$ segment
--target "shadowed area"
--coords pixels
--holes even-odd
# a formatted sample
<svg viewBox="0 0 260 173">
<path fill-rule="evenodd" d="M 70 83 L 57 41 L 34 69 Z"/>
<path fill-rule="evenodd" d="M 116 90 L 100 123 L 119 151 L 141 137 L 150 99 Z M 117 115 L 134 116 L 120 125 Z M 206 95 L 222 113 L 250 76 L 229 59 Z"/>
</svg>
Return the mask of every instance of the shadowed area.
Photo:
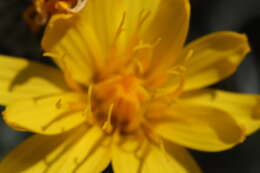
<svg viewBox="0 0 260 173">
<path fill-rule="evenodd" d="M 38 78 L 48 81 L 53 84 L 59 88 L 66 90 L 67 90 L 67 86 L 66 86 L 62 72 L 58 69 L 56 69 L 50 66 L 48 68 L 48 65 L 45 65 L 47 71 L 43 71 L 42 67 L 41 69 L 42 64 L 35 63 L 33 62 L 29 62 L 26 67 L 23 68 L 14 79 L 9 87 L 10 93 L 16 87 L 24 84 L 33 78 L 37 77 Z"/>
</svg>

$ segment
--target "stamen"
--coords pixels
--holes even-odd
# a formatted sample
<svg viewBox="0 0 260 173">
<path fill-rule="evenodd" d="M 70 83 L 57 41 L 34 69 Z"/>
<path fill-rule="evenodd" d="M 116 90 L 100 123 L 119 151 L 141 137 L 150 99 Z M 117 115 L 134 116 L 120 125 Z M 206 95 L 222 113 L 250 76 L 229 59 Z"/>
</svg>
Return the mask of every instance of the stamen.
<svg viewBox="0 0 260 173">
<path fill-rule="evenodd" d="M 174 97 L 176 97 L 180 95 L 184 87 L 185 82 L 186 78 L 186 73 L 187 69 L 186 67 L 188 62 L 192 56 L 194 52 L 193 50 L 190 50 L 184 58 L 184 60 L 181 65 L 174 66 L 174 67 L 168 70 L 167 74 L 170 75 L 174 75 L 179 78 L 179 81 L 177 86 L 177 88 L 175 84 L 173 87 L 167 88 L 163 88 L 159 89 L 156 91 L 156 95 L 157 97 L 161 97 L 164 96 L 169 95 L 173 98 Z"/>
<path fill-rule="evenodd" d="M 146 20 L 147 20 L 151 13 L 150 11 L 146 11 L 143 9 L 139 14 L 139 21 L 137 25 L 137 29 L 140 29 Z"/>
<path fill-rule="evenodd" d="M 114 46 L 116 43 L 123 30 L 123 26 L 125 23 L 126 16 L 126 12 L 123 12 L 123 15 L 117 30 L 116 31 L 114 39 L 112 43 L 114 43 L 112 45 Z"/>
<path fill-rule="evenodd" d="M 155 42 L 151 45 L 153 45 L 153 49 L 154 48 L 159 45 L 160 41 L 161 43 L 162 38 L 157 38 Z"/>
<path fill-rule="evenodd" d="M 93 114 L 92 110 L 90 105 L 87 105 L 87 106 L 83 112 L 82 111 L 82 116 L 85 116 L 88 123 L 89 122 L 91 124 L 93 124 L 95 120 Z"/>
<path fill-rule="evenodd" d="M 102 128 L 104 131 L 110 134 L 112 132 L 113 128 L 112 124 L 111 123 L 112 114 L 113 110 L 114 104 L 111 104 L 109 108 L 108 113 L 107 119 Z"/>
<path fill-rule="evenodd" d="M 177 66 L 176 66 L 168 70 L 168 74 L 175 75 L 180 75 L 186 72 L 186 70 L 187 70 L 185 66 L 181 65 Z"/>
<path fill-rule="evenodd" d="M 176 75 L 180 79 L 177 88 L 175 88 L 173 92 L 172 92 L 168 94 L 172 97 L 176 97 L 179 96 L 182 91 L 184 87 L 186 76 L 186 74 L 185 76 L 187 70 L 186 66 L 188 62 L 192 56 L 194 52 L 193 50 L 190 50 L 187 54 L 184 59 L 184 61 L 183 65 L 181 65 L 174 67 L 173 68 L 169 70 L 168 74 Z"/>
<path fill-rule="evenodd" d="M 56 104 L 56 108 L 59 109 L 61 109 L 62 105 L 61 103 L 61 99 L 59 99 Z"/>
<path fill-rule="evenodd" d="M 162 38 L 158 38 L 154 43 L 150 44 L 148 43 L 144 44 L 141 39 L 141 41 L 140 41 L 138 45 L 133 48 L 133 51 L 135 55 L 138 51 L 140 51 L 144 49 L 149 49 L 151 52 L 152 53 L 155 47 L 160 43 L 161 39 Z"/>
<path fill-rule="evenodd" d="M 123 63 L 126 64 L 123 66 L 128 66 L 128 65 L 132 66 L 133 64 L 132 59 L 135 55 L 134 54 L 140 49 L 144 49 L 144 47 L 148 47 L 152 46 L 148 44 L 147 45 L 143 45 L 141 42 L 141 48 L 136 47 L 136 46 L 140 41 L 139 37 L 139 33 L 141 29 L 142 26 L 149 16 L 150 15 L 150 11 L 146 11 L 143 9 L 139 14 L 137 24 L 134 29 L 133 34 L 129 37 L 131 37 L 125 49 L 124 54 L 126 57 Z M 132 71 L 132 67 L 131 66 L 128 70 Z"/>
<path fill-rule="evenodd" d="M 87 106 L 82 113 L 83 116 L 88 116 L 86 117 L 91 118 L 89 116 L 92 112 L 91 108 L 88 104 Z M 92 116 L 91 115 L 91 117 L 92 117 Z"/>
<path fill-rule="evenodd" d="M 187 54 L 184 58 L 184 65 L 186 65 L 189 61 L 193 55 L 194 54 L 194 50 L 189 50 Z"/>
<path fill-rule="evenodd" d="M 186 74 L 185 76 L 187 70 L 186 66 L 190 59 L 193 55 L 194 51 L 192 50 L 190 50 L 184 58 L 184 60 L 183 65 L 179 65 L 172 68 L 168 71 L 168 74 L 175 75 L 180 78 L 179 82 L 178 87 L 172 92 L 168 94 L 172 96 L 170 97 L 175 97 L 179 96 L 179 95 L 182 91 L 182 90 L 184 87 L 186 76 Z"/>
<path fill-rule="evenodd" d="M 88 90 L 87 96 L 90 107 L 91 107 L 91 99 L 93 90 L 93 86 L 91 85 L 89 85 Z"/>
<path fill-rule="evenodd" d="M 170 94 L 172 97 L 176 97 L 180 95 L 183 89 L 185 82 L 185 78 L 184 74 L 180 74 L 179 78 L 180 76 L 180 81 L 178 86 L 175 90 L 175 91 Z"/>
<path fill-rule="evenodd" d="M 135 64 L 136 63 L 138 71 L 140 74 L 144 73 L 144 68 L 141 62 L 139 62 L 141 61 L 136 58 L 134 60 Z"/>
<path fill-rule="evenodd" d="M 165 91 L 160 94 L 160 96 L 170 95 L 172 97 L 176 97 L 181 93 L 185 83 L 185 79 L 186 79 L 185 77 L 186 67 L 185 67 L 181 65 L 176 67 L 175 67 L 169 70 L 168 73 L 168 74 L 173 75 L 177 75 L 175 76 L 179 78 L 179 81 L 177 87 L 167 89 L 166 93 Z"/>
<path fill-rule="evenodd" d="M 122 63 L 122 59 L 118 58 L 119 54 L 118 56 L 117 47 L 120 44 L 117 44 L 119 38 L 124 30 L 123 27 L 125 23 L 126 17 L 126 12 L 123 12 L 121 20 L 118 26 L 111 44 L 108 53 L 108 58 L 106 60 L 108 61 L 109 65 L 104 68 L 99 68 L 103 70 L 100 70 L 99 73 L 99 78 L 104 78 L 109 74 L 115 71 L 119 66 L 123 66 Z"/>
<path fill-rule="evenodd" d="M 84 102 L 70 102 L 62 101 L 61 97 L 60 100 L 59 98 L 55 105 L 56 109 L 61 109 L 73 111 L 79 111 L 84 109 L 86 105 Z"/>
<path fill-rule="evenodd" d="M 133 51 L 136 52 L 140 50 L 145 49 L 153 48 L 153 45 L 149 44 L 143 44 L 141 41 L 140 44 L 135 47 L 134 47 Z"/>
<path fill-rule="evenodd" d="M 67 109 L 72 111 L 73 110 L 77 110 L 76 107 L 73 107 L 73 103 L 71 102 L 67 102 L 67 103 L 63 101 L 62 101 L 61 97 L 60 100 L 59 98 L 55 105 L 56 108 L 59 109 Z"/>
<path fill-rule="evenodd" d="M 126 49 L 126 52 L 131 52 L 138 43 L 139 41 L 139 31 L 140 31 L 143 24 L 147 19 L 149 17 L 150 13 L 150 11 L 146 11 L 146 12 L 145 14 L 145 10 L 141 10 L 143 11 L 140 11 L 139 16 L 138 23 L 137 21 L 137 26 L 136 26 L 134 31 L 133 32 L 132 39 L 130 40 Z M 130 53 L 129 53 L 130 55 L 132 54 Z"/>
<path fill-rule="evenodd" d="M 92 99 L 93 86 L 91 85 L 90 84 L 88 88 L 87 99 L 88 104 L 87 106 L 83 112 L 82 115 L 85 116 L 86 116 L 87 121 L 92 124 L 93 122 L 94 124 L 94 118 L 92 110 L 92 106 L 91 97 Z"/>
<path fill-rule="evenodd" d="M 149 58 L 152 56 L 154 47 L 158 44 L 159 41 L 158 40 L 154 43 L 153 44 L 145 43 L 144 44 L 142 40 L 140 40 L 138 45 L 135 46 L 132 51 L 131 55 L 132 55 L 129 59 L 125 66 L 127 66 L 129 67 L 129 71 L 131 71 L 133 66 L 136 67 L 137 67 L 138 73 L 141 74 L 145 73 L 146 70 L 149 65 Z M 145 55 L 142 55 L 142 50 L 146 50 L 146 48 L 148 52 L 146 53 L 145 51 Z M 138 56 L 139 51 L 141 54 L 141 56 Z M 126 69 L 125 71 L 127 71 Z"/>
<path fill-rule="evenodd" d="M 140 41 L 138 45 L 133 48 L 133 57 L 135 57 L 134 63 L 135 62 L 138 68 L 140 73 L 143 74 L 147 71 L 150 65 L 151 59 L 152 58 L 155 47 L 160 43 L 161 39 L 159 37 L 155 42 L 150 44 L 151 43 L 143 43 L 142 40 Z M 141 53 L 140 54 L 140 55 L 137 54 Z M 141 67 L 143 68 L 140 68 Z"/>
</svg>

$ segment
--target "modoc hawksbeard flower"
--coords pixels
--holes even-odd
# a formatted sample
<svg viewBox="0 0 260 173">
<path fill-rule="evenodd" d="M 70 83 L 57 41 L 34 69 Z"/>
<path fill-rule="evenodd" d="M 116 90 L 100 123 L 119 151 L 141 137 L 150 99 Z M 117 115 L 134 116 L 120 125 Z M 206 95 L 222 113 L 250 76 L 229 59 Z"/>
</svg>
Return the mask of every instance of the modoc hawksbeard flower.
<svg viewBox="0 0 260 173">
<path fill-rule="evenodd" d="M 27 8 L 27 9 L 24 14 L 24 18 L 27 23 L 28 23 L 32 30 L 36 31 L 39 27 L 40 26 L 46 24 L 50 18 L 52 16 L 56 14 L 63 13 L 67 13 L 74 14 L 79 12 L 85 5 L 87 1 L 88 0 L 33 0 L 33 4 Z"/>
<path fill-rule="evenodd" d="M 236 69 L 249 49 L 247 39 L 245 35 L 232 32 L 218 32 L 202 38 L 187 45 L 183 46 L 187 34 L 190 12 L 189 2 L 185 0 L 89 0 L 86 6 L 76 15 L 65 14 L 53 16 L 46 30 L 42 44 L 48 55 L 57 63 L 61 70 L 51 67 L 20 59 L 1 57 L 1 104 L 7 105 L 4 115 L 4 120 L 12 127 L 18 130 L 31 131 L 38 134 L 25 141 L 15 149 L 1 162 L 0 167 L 1 172 L 63 173 L 80 172 L 98 173 L 105 169 L 111 161 L 115 173 L 134 173 L 138 172 L 147 173 L 199 173 L 200 170 L 184 147 L 210 152 L 228 149 L 241 142 L 250 134 L 259 128 L 259 96 L 253 95 L 243 95 L 212 89 L 202 89 L 230 76 Z"/>
</svg>

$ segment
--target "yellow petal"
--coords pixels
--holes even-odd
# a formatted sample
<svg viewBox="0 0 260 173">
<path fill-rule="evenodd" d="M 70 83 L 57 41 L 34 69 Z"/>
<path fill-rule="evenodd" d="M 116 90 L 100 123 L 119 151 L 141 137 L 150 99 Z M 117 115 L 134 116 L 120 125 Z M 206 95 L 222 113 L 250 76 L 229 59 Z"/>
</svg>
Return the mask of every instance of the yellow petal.
<svg viewBox="0 0 260 173">
<path fill-rule="evenodd" d="M 0 58 L 0 70 L 1 68 L 0 75 L 0 104 L 6 105 L 18 99 L 22 100 L 27 98 L 38 97 L 55 94 L 63 92 L 67 89 L 65 84 L 63 80 L 63 76 L 58 69 L 53 68 L 49 66 L 44 65 L 33 62 L 30 62 L 24 59 L 5 56 L 1 55 Z"/>
<path fill-rule="evenodd" d="M 192 103 L 194 103 L 207 106 L 208 105 L 216 108 L 220 110 L 223 110 L 229 113 L 241 126 L 245 128 L 248 135 L 254 132 L 259 129 L 260 125 L 260 111 L 259 107 L 260 103 L 260 97 L 259 95 L 247 94 L 239 94 L 217 90 L 205 89 L 206 90 L 195 91 L 188 93 L 186 93 L 182 98 L 181 96 L 182 101 L 186 101 Z"/>
<path fill-rule="evenodd" d="M 243 141 L 244 137 L 244 132 L 242 128 L 227 113 L 212 107 L 190 104 L 178 103 L 180 104 L 175 104 L 167 110 L 166 117 L 165 121 L 158 122 L 156 129 L 157 133 L 163 137 L 171 141 L 175 142 L 179 144 L 193 149 L 205 151 L 219 151 L 223 150 L 228 149 L 239 143 Z"/>
<path fill-rule="evenodd" d="M 138 139 L 138 138 L 134 136 L 135 137 L 130 136 L 132 137 L 122 137 L 121 140 L 120 145 L 116 143 L 113 145 L 112 158 L 112 163 L 113 169 L 115 173 L 123 173 L 121 172 L 128 173 L 133 173 L 140 172 L 141 159 L 139 158 L 138 157 L 138 151 L 139 147 L 141 151 L 142 147 L 141 149 L 141 143 Z"/>
<path fill-rule="evenodd" d="M 235 72 L 238 66 L 250 49 L 248 43 L 247 38 L 245 35 L 232 32 L 217 32 L 201 38 L 189 44 L 185 49 L 182 55 L 192 54 L 188 61 L 187 70 L 187 78 L 185 88 L 185 90 L 191 90 L 205 87 L 220 81 L 228 77 Z"/>
<path fill-rule="evenodd" d="M 82 101 L 80 96 L 76 94 L 72 93 L 68 93 L 66 94 L 62 94 L 48 97 L 44 98 L 23 100 L 9 105 L 5 111 L 3 117 L 7 124 L 16 129 L 30 131 L 43 134 L 53 134 L 62 133 L 69 130 L 78 125 L 84 122 L 86 118 L 80 109 L 76 107 L 78 102 Z M 75 110 L 72 109 L 75 104 Z"/>
<path fill-rule="evenodd" d="M 49 53 L 63 69 L 69 71 L 73 79 L 81 83 L 88 83 L 94 78 L 93 73 L 102 70 L 109 71 L 110 67 L 113 71 L 114 66 L 118 67 L 127 62 L 128 58 L 133 58 L 134 54 L 134 49 L 139 46 L 149 45 L 152 47 L 158 40 L 162 40 L 155 47 L 155 53 L 156 65 L 158 61 L 158 56 L 164 54 L 166 59 L 172 61 L 173 57 L 165 55 L 170 51 L 176 53 L 183 43 L 185 39 L 187 32 L 189 20 L 189 2 L 185 0 L 121 0 L 120 2 L 117 0 L 106 1 L 100 0 L 87 1 L 86 6 L 78 14 L 72 15 L 57 15 L 53 17 L 46 29 L 42 43 L 43 48 Z M 68 64 L 68 67 L 64 67 L 64 64 Z M 109 65 L 106 63 L 111 63 L 114 65 Z"/>
<path fill-rule="evenodd" d="M 154 51 L 154 59 L 152 73 L 154 70 L 154 68 L 158 68 L 158 70 L 162 69 L 157 67 L 159 66 L 168 67 L 174 62 L 181 50 L 185 41 L 188 32 L 190 16 L 190 6 L 189 1 L 185 0 L 161 0 L 160 5 L 156 14 L 154 18 L 146 32 L 144 37 L 149 41 L 147 42 L 152 42 L 152 40 L 160 39 L 159 43 L 156 47 Z"/>
<path fill-rule="evenodd" d="M 142 173 L 148 173 L 146 172 L 153 173 L 173 173 L 171 172 L 180 173 L 201 173 L 201 171 L 192 158 L 186 150 L 176 145 L 167 143 L 165 146 L 165 151 L 157 147 L 153 146 L 151 146 L 150 152 L 149 152 L 144 160 L 143 164 Z"/>
<path fill-rule="evenodd" d="M 109 148 L 107 148 L 103 145 L 102 140 L 105 140 L 102 133 L 98 128 L 94 127 L 89 129 L 88 130 L 86 126 L 82 126 L 68 133 L 60 135 L 48 136 L 36 135 L 28 139 L 21 144 L 5 157 L 3 161 L 0 164 L 0 172 L 3 173 L 47 173 L 83 173 L 87 171 L 89 173 L 99 173 L 108 166 L 110 159 L 110 155 Z"/>
<path fill-rule="evenodd" d="M 203 172 L 201 170 L 195 161 L 187 150 L 180 146 L 170 142 L 166 141 L 164 141 L 165 151 L 170 155 L 168 156 L 173 158 L 171 159 L 174 159 L 176 163 L 172 166 L 176 167 L 177 173 L 187 172 L 188 173 L 192 172 L 193 173 L 199 173 Z"/>
<path fill-rule="evenodd" d="M 147 144 L 138 148 L 133 147 L 133 141 L 124 141 L 124 146 L 118 146 L 114 148 L 112 161 L 113 169 L 115 173 L 134 173 L 138 172 L 143 173 L 190 173 L 190 172 L 195 173 L 200 173 L 200 170 L 192 158 L 186 150 L 174 144 L 165 141 L 165 150 L 157 147 L 152 144 Z"/>
</svg>

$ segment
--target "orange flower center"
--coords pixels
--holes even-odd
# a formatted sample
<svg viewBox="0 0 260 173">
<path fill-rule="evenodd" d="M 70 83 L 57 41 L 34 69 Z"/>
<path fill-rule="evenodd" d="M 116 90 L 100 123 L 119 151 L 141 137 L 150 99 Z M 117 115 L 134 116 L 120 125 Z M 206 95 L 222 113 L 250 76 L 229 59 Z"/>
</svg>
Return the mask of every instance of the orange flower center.
<svg viewBox="0 0 260 173">
<path fill-rule="evenodd" d="M 126 75 L 122 76 L 115 76 L 97 84 L 93 89 L 92 107 L 92 111 L 97 122 L 102 125 L 103 129 L 108 132 L 111 132 L 117 129 L 124 132 L 129 132 L 137 129 L 141 124 L 143 120 L 144 109 L 142 108 L 146 102 L 150 99 L 147 91 L 142 86 L 142 81 L 134 76 L 132 75 Z"/>
</svg>

